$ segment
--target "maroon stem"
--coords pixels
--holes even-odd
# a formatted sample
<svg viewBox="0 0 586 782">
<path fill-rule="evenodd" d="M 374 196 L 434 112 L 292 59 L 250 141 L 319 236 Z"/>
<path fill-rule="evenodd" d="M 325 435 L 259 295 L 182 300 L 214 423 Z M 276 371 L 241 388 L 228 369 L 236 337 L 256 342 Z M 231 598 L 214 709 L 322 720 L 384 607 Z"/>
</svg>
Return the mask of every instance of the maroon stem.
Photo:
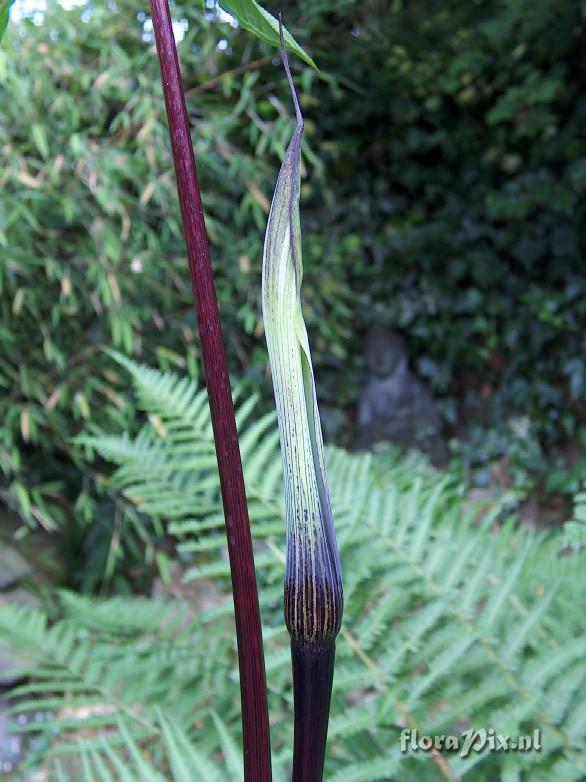
<svg viewBox="0 0 586 782">
<path fill-rule="evenodd" d="M 335 646 L 333 640 L 314 644 L 292 641 L 291 647 L 292 657 L 294 702 L 294 748 L 292 782 L 322 782 L 335 660 Z"/>
<path fill-rule="evenodd" d="M 151 0 L 153 23 L 160 64 L 165 102 L 170 132 L 184 232 L 198 321 L 203 361 L 207 385 L 222 494 L 230 561 L 239 660 L 243 726 L 244 772 L 246 782 L 271 782 L 270 743 L 261 623 L 247 506 L 237 432 L 217 302 L 189 124 L 169 8 L 167 0 Z"/>
</svg>

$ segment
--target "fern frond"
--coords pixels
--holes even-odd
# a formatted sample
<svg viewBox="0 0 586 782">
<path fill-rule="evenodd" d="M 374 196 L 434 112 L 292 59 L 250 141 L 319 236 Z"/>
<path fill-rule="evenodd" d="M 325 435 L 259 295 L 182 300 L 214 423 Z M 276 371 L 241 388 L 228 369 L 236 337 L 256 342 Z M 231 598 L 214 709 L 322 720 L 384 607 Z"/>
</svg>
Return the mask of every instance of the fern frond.
<svg viewBox="0 0 586 782">
<path fill-rule="evenodd" d="M 540 726 L 544 737 L 542 752 L 441 757 L 444 777 L 482 782 L 494 779 L 578 779 L 586 746 L 586 715 L 580 694 L 586 683 L 583 632 L 584 549 L 560 556 L 561 535 L 532 533 L 509 521 L 495 528 L 490 513 L 477 525 L 456 480 L 439 476 L 417 460 L 400 461 L 394 451 L 363 455 L 328 449 L 327 467 L 345 579 L 345 618 L 338 644 L 326 778 L 338 782 L 385 779 L 436 780 L 440 770 L 430 753 L 399 753 L 399 725 L 414 726 L 420 734 L 451 733 L 460 725 L 523 733 Z M 46 728 L 58 731 L 53 749 L 80 752 L 79 738 L 88 727 L 99 728 L 98 739 L 84 739 L 86 766 L 97 780 L 137 778 L 133 743 L 159 773 L 192 774 L 192 778 L 235 779 L 240 748 L 237 673 L 221 502 L 207 402 L 193 383 L 125 361 L 148 419 L 136 438 L 93 435 L 85 441 L 116 465 L 110 484 L 136 512 L 158 519 L 177 540 L 188 582 L 211 579 L 226 599 L 210 611 L 196 612 L 189 605 L 124 598 L 96 602 L 64 593 L 61 597 L 61 618 L 54 623 L 41 613 L 0 606 L 0 636 L 21 654 L 31 654 L 30 681 L 17 691 L 18 698 L 49 703 L 54 713 Z M 239 400 L 243 462 L 249 500 L 264 626 L 276 779 L 286 777 L 290 754 L 291 700 L 288 641 L 283 627 L 282 596 L 284 535 L 280 466 L 274 415 L 254 419 L 254 400 Z"/>
</svg>

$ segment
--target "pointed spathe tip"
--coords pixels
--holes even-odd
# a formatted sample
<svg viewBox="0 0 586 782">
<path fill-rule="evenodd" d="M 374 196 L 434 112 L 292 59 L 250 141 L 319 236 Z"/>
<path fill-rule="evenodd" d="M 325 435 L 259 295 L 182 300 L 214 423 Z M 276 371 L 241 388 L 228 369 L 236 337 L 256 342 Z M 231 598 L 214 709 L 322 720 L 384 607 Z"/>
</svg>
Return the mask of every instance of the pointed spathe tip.
<svg viewBox="0 0 586 782">
<path fill-rule="evenodd" d="M 280 51 L 282 60 L 290 88 L 295 109 L 297 126 L 298 130 L 303 127 L 303 118 L 296 90 L 294 84 L 290 68 L 284 37 L 284 31 L 281 13 L 279 13 L 279 24 L 280 46 Z"/>
</svg>

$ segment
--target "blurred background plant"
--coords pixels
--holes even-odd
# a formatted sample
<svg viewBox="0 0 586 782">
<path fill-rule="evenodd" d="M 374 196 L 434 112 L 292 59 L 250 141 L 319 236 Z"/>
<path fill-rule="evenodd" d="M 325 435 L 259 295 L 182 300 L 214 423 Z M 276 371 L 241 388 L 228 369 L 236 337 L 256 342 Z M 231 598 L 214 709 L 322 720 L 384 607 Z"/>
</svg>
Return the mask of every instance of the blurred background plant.
<svg viewBox="0 0 586 782">
<path fill-rule="evenodd" d="M 304 157 L 303 203 L 306 313 L 314 352 L 327 438 L 350 444 L 363 375 L 362 336 L 373 320 L 403 331 L 418 371 L 441 399 L 454 436 L 453 453 L 465 475 L 482 485 L 497 466 L 523 495 L 537 487 L 570 494 L 578 489 L 586 445 L 584 427 L 586 288 L 580 227 L 585 210 L 586 162 L 583 31 L 585 11 L 578 3 L 543 1 L 528 14 L 522 1 L 477 4 L 297 3 L 283 8 L 294 30 L 320 62 L 322 79 L 308 65 L 296 64 L 307 127 Z M 81 4 L 67 11 L 55 3 L 13 25 L 0 52 L 2 188 L 0 211 L 1 358 L 0 441 L 3 497 L 31 524 L 53 529 L 70 520 L 81 527 L 95 522 L 97 500 L 91 468 L 70 437 L 81 429 L 110 423 L 132 428 L 135 413 L 104 346 L 199 377 L 198 350 L 150 24 L 146 9 L 125 0 L 114 5 Z M 174 10 L 190 104 L 220 299 L 233 372 L 268 402 L 270 392 L 259 302 L 261 242 L 272 184 L 291 123 L 274 51 L 242 31 L 226 13 L 176 4 Z"/>
</svg>

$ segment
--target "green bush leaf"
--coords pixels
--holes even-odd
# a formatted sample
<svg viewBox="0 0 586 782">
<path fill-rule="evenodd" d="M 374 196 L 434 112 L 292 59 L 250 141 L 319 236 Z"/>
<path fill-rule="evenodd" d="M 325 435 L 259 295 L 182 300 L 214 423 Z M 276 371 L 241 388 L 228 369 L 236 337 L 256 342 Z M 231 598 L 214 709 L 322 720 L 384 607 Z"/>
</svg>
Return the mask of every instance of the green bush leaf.
<svg viewBox="0 0 586 782">
<path fill-rule="evenodd" d="M 237 18 L 242 27 L 256 35 L 262 40 L 277 47 L 280 45 L 279 30 L 279 23 L 274 17 L 254 0 L 222 0 L 221 5 Z M 285 42 L 288 48 L 299 57 L 318 71 L 314 61 L 301 47 L 287 30 L 283 28 Z"/>
<path fill-rule="evenodd" d="M 9 20 L 9 10 L 12 0 L 0 0 L 0 41 L 1 41 Z"/>
</svg>

